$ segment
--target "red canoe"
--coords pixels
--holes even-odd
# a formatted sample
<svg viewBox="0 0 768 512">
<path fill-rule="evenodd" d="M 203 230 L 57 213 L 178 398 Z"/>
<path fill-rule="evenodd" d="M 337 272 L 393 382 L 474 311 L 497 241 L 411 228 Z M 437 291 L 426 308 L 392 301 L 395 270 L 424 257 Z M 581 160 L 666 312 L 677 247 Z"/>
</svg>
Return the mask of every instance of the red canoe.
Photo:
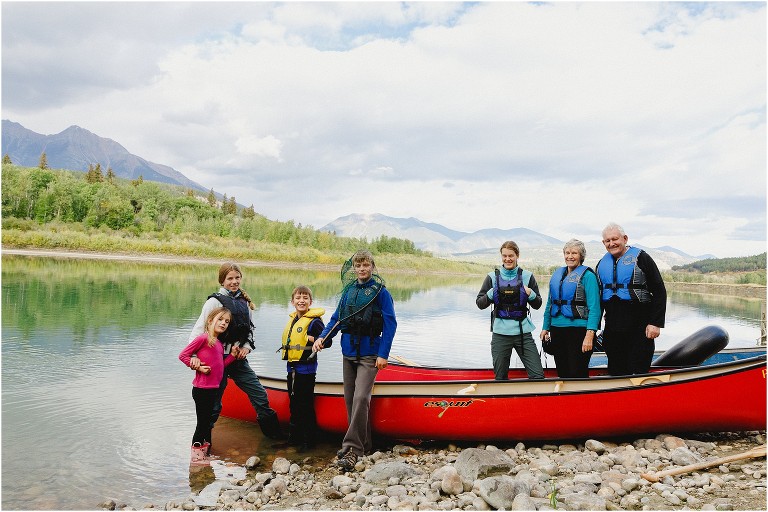
<svg viewBox="0 0 768 512">
<path fill-rule="evenodd" d="M 766 429 L 766 356 L 715 365 L 660 371 L 643 375 L 623 377 L 597 376 L 586 379 L 560 379 L 550 376 L 537 382 L 522 378 L 504 382 L 485 380 L 484 370 L 443 370 L 393 365 L 380 373 L 373 390 L 371 414 L 373 433 L 389 438 L 430 440 L 481 441 L 557 440 L 670 432 L 703 432 L 761 430 Z M 342 433 L 346 431 L 347 421 L 341 383 L 318 382 L 315 389 L 318 426 L 327 431 Z M 255 414 L 246 397 L 236 386 L 229 385 L 223 399 L 225 416 L 255 422 Z M 270 403 L 284 423 L 289 419 L 289 403 L 285 380 L 259 377 L 268 392 Z"/>
</svg>

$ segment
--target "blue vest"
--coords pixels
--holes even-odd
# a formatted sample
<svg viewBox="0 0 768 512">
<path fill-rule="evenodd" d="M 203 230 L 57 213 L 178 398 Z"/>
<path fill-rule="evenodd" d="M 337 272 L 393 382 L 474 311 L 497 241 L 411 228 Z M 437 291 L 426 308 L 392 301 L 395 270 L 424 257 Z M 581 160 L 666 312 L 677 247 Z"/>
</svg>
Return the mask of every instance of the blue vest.
<svg viewBox="0 0 768 512">
<path fill-rule="evenodd" d="M 528 295 L 525 290 L 522 280 L 523 272 L 522 268 L 518 267 L 516 277 L 512 280 L 506 280 L 502 278 L 499 269 L 495 269 L 495 280 L 493 290 L 494 313 L 496 318 L 507 319 L 512 319 L 521 321 L 526 317 L 528 310 Z"/>
<path fill-rule="evenodd" d="M 601 301 L 606 302 L 614 297 L 624 301 L 645 302 L 651 302 L 651 296 L 648 290 L 644 273 L 637 265 L 637 259 L 642 250 L 634 247 L 629 247 L 624 255 L 615 261 L 610 253 L 606 253 L 598 263 L 596 268 L 601 291 Z"/>
<path fill-rule="evenodd" d="M 591 268 L 581 264 L 568 274 L 567 267 L 561 267 L 554 272 L 549 282 L 550 314 L 553 317 L 561 314 L 570 319 L 588 319 L 589 311 L 586 300 L 586 293 L 582 281 L 583 275 L 587 272 L 593 272 Z"/>
</svg>

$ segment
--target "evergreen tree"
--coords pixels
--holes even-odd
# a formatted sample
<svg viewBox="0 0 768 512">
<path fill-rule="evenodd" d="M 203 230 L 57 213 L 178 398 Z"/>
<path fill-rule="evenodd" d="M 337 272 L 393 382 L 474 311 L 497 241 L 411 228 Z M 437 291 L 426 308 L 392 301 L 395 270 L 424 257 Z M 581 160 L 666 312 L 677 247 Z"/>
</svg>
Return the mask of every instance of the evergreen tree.
<svg viewBox="0 0 768 512">
<path fill-rule="evenodd" d="M 189 197 L 195 197 L 195 192 L 191 189 L 187 189 L 186 192 L 186 196 Z"/>
<path fill-rule="evenodd" d="M 43 170 L 48 169 L 47 156 L 45 152 L 42 152 L 40 158 L 38 167 Z"/>
<path fill-rule="evenodd" d="M 86 181 L 89 183 L 100 183 L 104 181 L 104 178 L 101 171 L 101 166 L 97 163 L 95 167 L 91 164 L 89 164 L 88 169 L 86 173 Z"/>
<path fill-rule="evenodd" d="M 222 197 L 221 206 L 221 212 L 226 213 L 228 209 L 228 198 L 226 193 L 224 193 Z"/>
<path fill-rule="evenodd" d="M 12 162 L 7 152 L 3 157 L 2 162 L 4 164 L 12 164 Z"/>
<path fill-rule="evenodd" d="M 207 199 L 208 204 L 212 207 L 216 207 L 217 203 L 216 197 L 213 189 L 211 188 L 208 194 Z"/>
<path fill-rule="evenodd" d="M 248 207 L 243 209 L 241 213 L 242 218 L 247 219 L 253 219 L 255 216 L 255 210 L 253 204 Z"/>
<path fill-rule="evenodd" d="M 235 198 L 235 196 L 232 196 L 229 200 L 227 209 L 226 209 L 225 213 L 235 215 L 237 214 L 237 204 Z"/>
<path fill-rule="evenodd" d="M 110 165 L 107 170 L 107 173 L 106 178 L 109 183 L 114 183 L 116 176 Z"/>
</svg>

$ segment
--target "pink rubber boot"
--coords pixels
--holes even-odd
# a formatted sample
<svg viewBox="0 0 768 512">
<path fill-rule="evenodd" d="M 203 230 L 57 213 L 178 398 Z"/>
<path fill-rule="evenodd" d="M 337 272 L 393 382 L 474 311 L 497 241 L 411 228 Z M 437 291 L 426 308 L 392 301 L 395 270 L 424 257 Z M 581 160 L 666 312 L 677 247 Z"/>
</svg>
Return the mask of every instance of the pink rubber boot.
<svg viewBox="0 0 768 512">
<path fill-rule="evenodd" d="M 198 442 L 194 442 L 191 448 L 191 458 L 190 465 L 195 466 L 205 466 L 210 465 L 210 460 L 206 453 L 206 448 Z"/>
</svg>

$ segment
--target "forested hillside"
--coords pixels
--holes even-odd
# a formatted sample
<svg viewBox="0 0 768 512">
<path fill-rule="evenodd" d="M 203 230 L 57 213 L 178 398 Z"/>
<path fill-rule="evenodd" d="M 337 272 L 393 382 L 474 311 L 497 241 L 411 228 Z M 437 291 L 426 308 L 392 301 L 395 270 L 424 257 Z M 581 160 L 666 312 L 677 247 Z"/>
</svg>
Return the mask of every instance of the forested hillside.
<svg viewBox="0 0 768 512">
<path fill-rule="evenodd" d="M 720 258 L 701 260 L 689 264 L 678 266 L 674 266 L 671 270 L 694 271 L 703 273 L 722 272 L 750 272 L 762 270 L 766 271 L 766 252 L 758 255 L 742 257 Z"/>
<path fill-rule="evenodd" d="M 119 233 L 125 239 L 132 238 L 162 242 L 174 237 L 177 245 L 182 245 L 186 240 L 218 243 L 215 238 L 224 238 L 230 246 L 243 242 L 262 242 L 341 253 L 348 253 L 364 246 L 378 254 L 398 254 L 430 256 L 415 247 L 412 241 L 383 236 L 374 240 L 341 237 L 290 221 L 284 222 L 272 221 L 255 212 L 254 207 L 239 208 L 234 197 L 218 200 L 212 189 L 204 198 L 191 189 L 139 179 L 135 180 L 120 179 L 109 173 L 105 176 L 99 165 L 92 167 L 87 173 L 36 168 L 27 168 L 5 163 L 2 167 L 2 195 L 3 243 L 13 246 L 54 246 L 67 242 L 67 248 L 72 248 L 69 240 L 53 240 L 55 232 L 69 231 L 75 238 L 78 232 L 90 236 Z M 23 232 L 39 230 L 41 226 L 48 228 L 49 239 L 39 244 L 24 242 Z M 99 250 L 98 246 L 83 248 Z"/>
</svg>

